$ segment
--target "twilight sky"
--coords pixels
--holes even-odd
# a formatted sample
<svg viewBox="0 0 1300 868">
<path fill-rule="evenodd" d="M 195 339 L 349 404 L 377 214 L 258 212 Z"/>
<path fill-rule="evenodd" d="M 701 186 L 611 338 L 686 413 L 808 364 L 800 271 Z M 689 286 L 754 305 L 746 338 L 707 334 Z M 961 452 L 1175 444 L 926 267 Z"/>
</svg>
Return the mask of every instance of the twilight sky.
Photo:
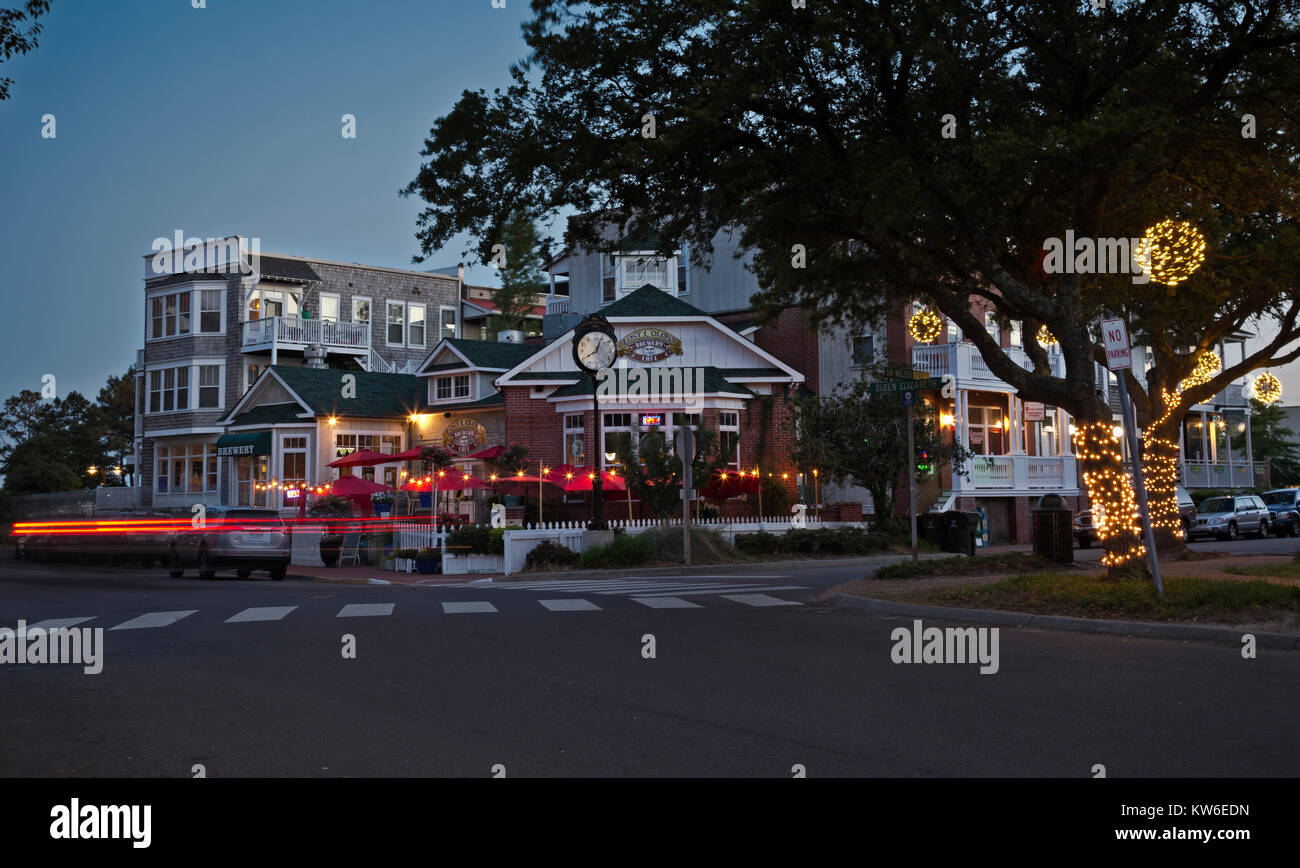
<svg viewBox="0 0 1300 868">
<path fill-rule="evenodd" d="M 246 235 L 261 237 L 263 251 L 420 269 L 457 264 L 468 239 L 459 239 L 424 265 L 411 265 L 418 200 L 396 196 L 418 171 L 420 149 L 434 119 L 449 110 L 462 90 L 505 86 L 509 64 L 525 54 L 518 25 L 528 17 L 527 0 L 506 0 L 506 9 L 493 8 L 492 0 L 205 0 L 206 8 L 194 9 L 190 0 L 55 0 L 36 51 L 0 67 L 14 82 L 10 99 L 0 104 L 0 254 L 6 364 L 0 367 L 0 400 L 23 388 L 39 390 L 43 373 L 55 374 L 60 395 L 77 388 L 92 398 L 107 376 L 127 369 L 143 341 L 142 257 L 157 237 Z M 1286 389 L 1283 404 L 1300 404 L 1300 362 L 1277 371 Z M 342 139 L 340 117 L 347 112 L 357 117 L 357 139 Z M 471 282 L 496 284 L 493 270 L 478 266 L 467 269 Z M 42 115 L 56 116 L 57 139 L 41 138 Z"/>
<path fill-rule="evenodd" d="M 434 119 L 452 106 L 462 90 L 505 86 L 509 64 L 525 54 L 519 26 L 527 15 L 527 0 L 508 0 L 504 10 L 485 0 L 210 0 L 198 10 L 187 0 L 54 0 L 36 51 L 0 67 L 14 81 L 10 99 L 0 103 L 0 261 L 3 265 L 5 363 L 0 369 L 0 400 L 24 387 L 39 390 L 43 373 L 55 373 L 60 395 L 77 388 L 92 398 L 108 374 L 126 370 L 143 340 L 142 259 L 156 237 L 244 234 L 262 238 L 262 250 L 419 270 L 461 262 L 462 240 L 422 264 L 413 266 L 415 218 L 421 201 L 396 195 L 418 170 L 420 149 Z M 347 112 L 357 117 L 357 139 L 342 139 L 340 117 Z M 495 284 L 494 271 L 479 266 L 467 272 L 473 282 Z M 41 138 L 41 117 L 56 116 L 57 139 Z"/>
</svg>

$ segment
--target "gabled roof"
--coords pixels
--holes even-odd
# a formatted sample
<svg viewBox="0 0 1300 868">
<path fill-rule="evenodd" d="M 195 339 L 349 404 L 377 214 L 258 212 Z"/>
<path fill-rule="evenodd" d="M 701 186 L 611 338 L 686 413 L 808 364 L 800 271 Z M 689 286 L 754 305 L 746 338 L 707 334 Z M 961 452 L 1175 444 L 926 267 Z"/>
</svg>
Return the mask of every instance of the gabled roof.
<svg viewBox="0 0 1300 868">
<path fill-rule="evenodd" d="M 430 367 L 429 362 L 448 348 L 463 360 L 467 366 L 493 371 L 506 371 L 522 363 L 545 347 L 540 344 L 518 344 L 476 340 L 461 338 L 443 338 L 426 359 L 420 370 L 426 372 L 437 369 L 448 370 L 440 365 Z"/>
<path fill-rule="evenodd" d="M 426 403 L 427 387 L 424 378 L 410 374 L 394 374 L 346 369 L 293 367 L 276 365 L 264 370 L 257 381 L 222 420 L 224 424 L 257 424 L 256 419 L 265 424 L 298 420 L 299 414 L 330 415 L 377 418 L 402 417 Z M 290 393 L 296 403 L 281 402 L 258 406 L 253 399 L 267 378 L 274 378 Z M 298 408 L 290 419 L 289 408 Z M 345 382 L 344 377 L 356 378 Z"/>
<path fill-rule="evenodd" d="M 606 318 L 651 318 L 696 317 L 710 316 L 706 312 L 689 304 L 650 284 L 646 284 L 600 310 Z"/>
<path fill-rule="evenodd" d="M 299 418 L 300 414 L 304 413 L 304 409 L 295 402 L 270 404 L 254 407 L 225 423 L 232 427 L 311 422 L 312 420 Z"/>
</svg>

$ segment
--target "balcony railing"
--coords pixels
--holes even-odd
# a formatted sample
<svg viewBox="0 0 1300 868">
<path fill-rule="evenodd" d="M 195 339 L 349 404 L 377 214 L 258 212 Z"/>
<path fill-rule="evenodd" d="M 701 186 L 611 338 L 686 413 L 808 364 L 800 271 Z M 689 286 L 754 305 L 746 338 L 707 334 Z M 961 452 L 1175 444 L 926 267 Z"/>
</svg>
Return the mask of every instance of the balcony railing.
<svg viewBox="0 0 1300 868">
<path fill-rule="evenodd" d="M 1077 488 L 1075 456 L 977 455 L 967 464 L 970 474 L 968 479 L 958 477 L 954 478 L 954 488 L 959 491 L 972 490 L 1013 490 L 1017 491 L 1040 490 L 1047 491 Z"/>
<path fill-rule="evenodd" d="M 959 384 L 976 380 L 981 385 L 1005 384 L 990 370 L 976 347 L 969 343 L 959 342 L 946 344 L 914 346 L 912 350 L 913 367 L 934 376 L 953 375 Z M 1027 370 L 1032 369 L 1033 365 L 1026 352 L 1020 347 L 1009 347 L 1002 350 L 1011 360 Z M 1051 375 L 1059 377 L 1065 376 L 1063 357 L 1056 353 L 1049 353 L 1048 359 Z"/>
<path fill-rule="evenodd" d="M 243 323 L 242 348 L 269 348 L 274 344 L 289 347 L 304 347 L 315 343 L 327 348 L 360 351 L 364 351 L 370 348 L 370 329 L 368 324 L 336 322 L 290 317 L 275 316 Z"/>
<path fill-rule="evenodd" d="M 546 305 L 546 313 L 549 315 L 568 313 L 570 309 L 570 297 L 548 297 Z"/>
<path fill-rule="evenodd" d="M 1216 462 L 1183 461 L 1183 485 L 1189 488 L 1217 488 L 1262 487 L 1269 485 L 1267 462 L 1250 462 L 1238 459 L 1230 461 L 1224 460 Z"/>
</svg>

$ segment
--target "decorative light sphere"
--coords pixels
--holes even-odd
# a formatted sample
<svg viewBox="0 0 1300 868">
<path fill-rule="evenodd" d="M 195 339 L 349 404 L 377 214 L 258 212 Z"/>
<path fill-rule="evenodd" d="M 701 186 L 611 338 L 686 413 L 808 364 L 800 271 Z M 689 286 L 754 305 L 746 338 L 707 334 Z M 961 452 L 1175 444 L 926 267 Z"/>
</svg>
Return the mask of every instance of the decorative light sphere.
<svg viewBox="0 0 1300 868">
<path fill-rule="evenodd" d="M 930 309 L 921 309 L 912 316 L 908 325 L 911 336 L 920 343 L 930 343 L 938 338 L 942 330 L 942 323 L 940 317 Z"/>
<path fill-rule="evenodd" d="M 1280 400 L 1282 393 L 1282 384 L 1276 376 L 1268 372 L 1264 372 L 1253 381 L 1253 389 L 1255 398 L 1264 403 L 1272 403 Z"/>
<path fill-rule="evenodd" d="M 1201 265 L 1205 258 L 1206 239 L 1196 226 L 1189 222 L 1167 219 L 1147 229 L 1139 247 L 1138 260 L 1144 270 L 1157 282 L 1173 287 L 1190 277 Z"/>
<path fill-rule="evenodd" d="M 1055 337 L 1044 323 L 1039 329 L 1036 336 L 1037 342 L 1043 345 L 1048 345 L 1058 343 Z"/>
</svg>

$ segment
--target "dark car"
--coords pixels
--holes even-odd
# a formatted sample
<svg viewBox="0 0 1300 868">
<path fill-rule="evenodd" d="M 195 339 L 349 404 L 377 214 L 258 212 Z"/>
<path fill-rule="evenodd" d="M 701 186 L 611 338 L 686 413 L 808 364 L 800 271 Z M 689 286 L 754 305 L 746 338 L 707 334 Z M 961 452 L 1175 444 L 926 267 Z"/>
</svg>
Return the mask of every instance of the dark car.
<svg viewBox="0 0 1300 868">
<path fill-rule="evenodd" d="M 1091 510 L 1084 510 L 1075 516 L 1073 523 L 1073 530 L 1075 538 L 1081 548 L 1088 548 L 1100 539 L 1093 521 L 1093 514 Z M 1176 486 L 1176 495 L 1178 502 L 1183 538 L 1186 542 L 1190 540 L 1189 532 L 1197 514 L 1197 509 L 1193 500 L 1183 486 Z"/>
<path fill-rule="evenodd" d="M 267 569 L 272 580 L 284 580 L 291 558 L 291 531 L 277 511 L 272 509 L 233 507 L 208 507 L 203 527 L 184 527 L 174 536 L 169 555 L 169 573 L 174 578 L 182 577 L 186 567 L 196 566 L 200 578 L 211 579 L 219 569 L 233 569 L 239 578 L 248 578 L 254 569 Z"/>
<path fill-rule="evenodd" d="M 118 564 L 133 563 L 148 567 L 156 561 L 166 563 L 176 520 L 168 514 L 136 510 L 123 510 L 115 512 L 98 514 L 92 518 L 66 520 L 69 524 L 75 523 L 76 528 L 24 534 L 18 538 L 15 556 L 36 561 L 70 561 L 85 564 Z"/>
<path fill-rule="evenodd" d="M 1280 536 L 1300 536 L 1300 489 L 1289 488 L 1268 491 L 1263 494 L 1262 498 L 1270 513 L 1270 528 Z"/>
</svg>

